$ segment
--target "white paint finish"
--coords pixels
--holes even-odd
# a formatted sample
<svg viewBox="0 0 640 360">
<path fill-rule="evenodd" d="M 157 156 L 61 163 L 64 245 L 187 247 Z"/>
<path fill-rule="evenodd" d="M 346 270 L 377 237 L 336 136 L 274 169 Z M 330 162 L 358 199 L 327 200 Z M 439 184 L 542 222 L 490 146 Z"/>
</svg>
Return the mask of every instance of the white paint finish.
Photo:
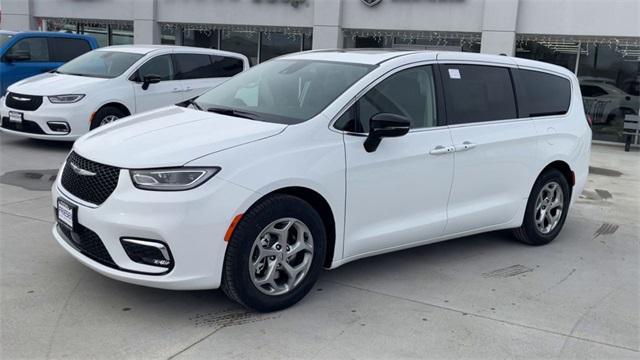
<svg viewBox="0 0 640 360">
<path fill-rule="evenodd" d="M 520 0 L 518 15 L 518 21 L 516 29 L 518 33 L 533 34 L 556 34 L 602 36 L 631 36 L 636 37 L 640 36 L 640 28 L 638 21 L 640 14 L 640 2 L 636 0 L 584 0 L 580 1 L 570 0 Z"/>
<path fill-rule="evenodd" d="M 111 103 L 117 103 L 125 106 L 131 114 L 156 109 L 174 104 L 200 94 L 206 90 L 217 85 L 226 78 L 214 78 L 165 81 L 155 84 L 150 84 L 148 90 L 141 90 L 142 84 L 129 80 L 139 67 L 156 56 L 175 53 L 193 53 L 226 56 L 242 59 L 245 70 L 249 68 L 248 59 L 243 55 L 224 51 L 190 47 L 155 45 L 138 46 L 130 45 L 123 45 L 101 48 L 93 51 L 115 51 L 142 54 L 141 58 L 119 76 L 111 79 L 50 73 L 38 75 L 12 84 L 7 90 L 21 94 L 47 96 L 69 94 L 86 94 L 82 100 L 71 104 L 52 104 L 45 98 L 42 105 L 36 111 L 24 111 L 25 118 L 36 122 L 46 134 L 34 134 L 1 129 L 2 131 L 33 138 L 68 141 L 74 140 L 90 130 L 90 120 L 95 112 L 105 105 Z M 71 126 L 71 132 L 66 135 L 57 134 L 48 129 L 47 121 L 65 121 Z M 0 103 L 0 116 L 7 116 L 9 109 Z"/>
</svg>

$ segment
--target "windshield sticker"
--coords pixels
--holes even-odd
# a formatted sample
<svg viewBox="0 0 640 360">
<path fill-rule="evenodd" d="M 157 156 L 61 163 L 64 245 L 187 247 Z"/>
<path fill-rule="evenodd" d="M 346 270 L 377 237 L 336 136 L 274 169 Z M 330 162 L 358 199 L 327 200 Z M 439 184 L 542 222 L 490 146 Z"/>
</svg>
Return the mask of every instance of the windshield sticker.
<svg viewBox="0 0 640 360">
<path fill-rule="evenodd" d="M 450 69 L 448 70 L 449 74 L 449 77 L 452 79 L 461 79 L 461 75 L 459 69 Z"/>
</svg>

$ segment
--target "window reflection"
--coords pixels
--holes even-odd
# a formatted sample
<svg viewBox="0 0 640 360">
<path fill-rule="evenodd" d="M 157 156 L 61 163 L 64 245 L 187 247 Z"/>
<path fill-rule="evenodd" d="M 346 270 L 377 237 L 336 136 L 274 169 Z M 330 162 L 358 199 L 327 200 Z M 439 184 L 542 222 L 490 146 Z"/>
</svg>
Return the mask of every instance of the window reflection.
<svg viewBox="0 0 640 360">
<path fill-rule="evenodd" d="M 301 50 L 301 36 L 296 34 L 270 33 L 263 32 L 261 35 L 260 62 L 289 53 L 297 52 Z"/>
<path fill-rule="evenodd" d="M 183 30 L 183 45 L 186 46 L 202 47 L 205 48 L 218 49 L 219 45 L 219 30 Z"/>
<path fill-rule="evenodd" d="M 223 50 L 241 53 L 248 57 L 251 65 L 256 65 L 258 62 L 258 42 L 259 34 L 258 32 L 240 31 L 232 31 L 222 30 L 221 49 Z"/>
</svg>

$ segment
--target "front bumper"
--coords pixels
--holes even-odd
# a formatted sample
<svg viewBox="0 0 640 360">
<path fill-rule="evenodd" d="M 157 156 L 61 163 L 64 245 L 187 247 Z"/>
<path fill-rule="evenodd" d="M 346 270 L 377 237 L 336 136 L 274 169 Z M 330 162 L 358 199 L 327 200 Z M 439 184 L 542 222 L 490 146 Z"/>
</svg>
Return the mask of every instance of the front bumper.
<svg viewBox="0 0 640 360">
<path fill-rule="evenodd" d="M 53 104 L 49 102 L 47 97 L 45 96 L 41 105 L 35 111 L 30 111 L 8 108 L 5 103 L 5 97 L 0 102 L 0 131 L 16 135 L 39 139 L 67 141 L 73 141 L 90 130 L 90 120 L 91 114 L 95 111 L 86 99 L 81 100 L 77 103 L 67 104 Z M 9 111 L 16 111 L 23 114 L 23 122 L 20 126 L 16 126 L 8 121 L 9 117 Z M 65 124 L 69 127 L 69 132 L 59 131 L 53 131 L 51 127 L 56 125 Z"/>
<path fill-rule="evenodd" d="M 118 185 L 109 198 L 99 206 L 87 203 L 72 195 L 61 186 L 59 176 L 52 189 L 53 204 L 56 208 L 58 197 L 77 207 L 77 223 L 97 234 L 116 266 L 110 266 L 89 257 L 72 244 L 56 224 L 53 229 L 53 236 L 64 249 L 86 266 L 108 277 L 130 283 L 159 288 L 181 290 L 210 289 L 220 287 L 226 244 L 224 236 L 234 216 L 243 211 L 243 207 L 255 193 L 216 177 L 195 189 L 177 192 L 146 191 L 134 188 L 127 170 L 121 170 Z M 122 237 L 154 240 L 166 244 L 170 250 L 174 263 L 171 269 L 134 262 L 126 253 L 121 242 Z"/>
</svg>

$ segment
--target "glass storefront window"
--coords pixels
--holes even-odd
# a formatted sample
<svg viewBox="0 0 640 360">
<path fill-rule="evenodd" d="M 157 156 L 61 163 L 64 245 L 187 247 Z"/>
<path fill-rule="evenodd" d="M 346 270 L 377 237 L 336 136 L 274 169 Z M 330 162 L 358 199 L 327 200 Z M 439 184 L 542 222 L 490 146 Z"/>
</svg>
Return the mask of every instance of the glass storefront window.
<svg viewBox="0 0 640 360">
<path fill-rule="evenodd" d="M 111 26 L 110 36 L 111 35 L 109 45 L 118 45 L 133 44 L 133 25 L 122 25 L 117 27 Z"/>
<path fill-rule="evenodd" d="M 80 29 L 79 33 L 93 36 L 97 41 L 100 47 L 107 46 L 109 45 L 108 29 L 107 25 L 93 24 L 88 24 L 84 25 L 80 25 Z"/>
<path fill-rule="evenodd" d="M 171 27 L 169 28 L 163 26 L 162 28 L 161 26 L 161 44 L 168 45 L 174 45 L 177 43 L 176 34 L 176 28 Z"/>
<path fill-rule="evenodd" d="M 261 34 L 260 61 L 261 62 L 289 53 L 299 52 L 301 50 L 302 40 L 300 35 L 296 34 L 273 33 L 263 32 Z"/>
<path fill-rule="evenodd" d="M 183 46 L 205 47 L 204 48 L 218 49 L 219 39 L 219 30 L 183 30 Z"/>
<path fill-rule="evenodd" d="M 381 31 L 378 33 L 371 31 L 376 35 L 370 35 L 370 32 L 366 30 L 357 30 L 347 29 L 345 33 L 343 44 L 345 48 L 407 48 L 419 50 L 442 50 L 449 51 L 480 52 L 480 38 L 479 34 L 462 33 L 432 33 L 396 31 Z"/>
<path fill-rule="evenodd" d="M 574 39 L 561 38 L 557 39 L 534 40 L 520 39 L 517 42 L 516 56 L 550 63 L 564 67 L 575 73 L 579 80 L 585 111 L 593 120 L 593 139 L 614 142 L 624 142 L 625 138 L 623 132 L 625 116 L 629 114 L 638 114 L 640 110 L 640 45 L 619 45 L 621 39 L 602 39 L 598 42 L 594 41 L 587 42 L 578 37 Z"/>
<path fill-rule="evenodd" d="M 312 49 L 313 35 L 311 34 L 303 34 L 303 43 L 302 50 L 305 51 L 310 50 Z"/>
<path fill-rule="evenodd" d="M 256 65 L 258 62 L 258 45 L 259 33 L 254 31 L 232 31 L 222 30 L 221 49 L 223 50 L 241 53 L 248 57 L 251 65 Z"/>
</svg>

